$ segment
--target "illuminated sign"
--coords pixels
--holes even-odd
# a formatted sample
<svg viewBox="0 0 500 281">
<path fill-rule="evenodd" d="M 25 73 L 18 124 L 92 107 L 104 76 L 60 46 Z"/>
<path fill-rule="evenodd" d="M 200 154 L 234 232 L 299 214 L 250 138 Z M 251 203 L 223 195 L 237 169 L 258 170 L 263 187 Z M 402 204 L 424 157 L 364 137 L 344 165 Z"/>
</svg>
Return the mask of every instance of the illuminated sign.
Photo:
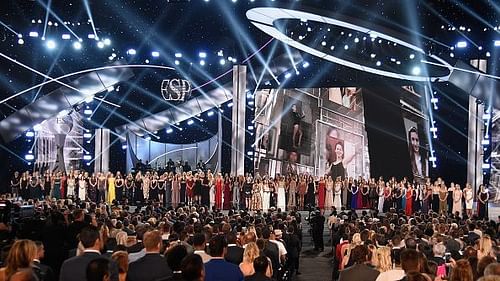
<svg viewBox="0 0 500 281">
<path fill-rule="evenodd" d="M 184 101 L 191 92 L 191 83 L 187 80 L 181 79 L 175 78 L 177 79 L 167 79 L 162 81 L 161 86 L 161 91 L 163 98 L 167 101 Z"/>
</svg>

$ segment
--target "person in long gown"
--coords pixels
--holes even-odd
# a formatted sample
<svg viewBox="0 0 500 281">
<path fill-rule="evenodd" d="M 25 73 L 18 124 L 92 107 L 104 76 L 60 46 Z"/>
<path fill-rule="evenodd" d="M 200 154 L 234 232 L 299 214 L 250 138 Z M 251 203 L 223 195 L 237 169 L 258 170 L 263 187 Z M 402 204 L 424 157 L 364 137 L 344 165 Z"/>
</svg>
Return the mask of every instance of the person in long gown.
<svg viewBox="0 0 500 281">
<path fill-rule="evenodd" d="M 439 191 L 439 213 L 445 215 L 447 214 L 447 209 L 448 205 L 447 200 L 448 194 L 448 190 L 446 186 L 445 186 L 443 182 L 440 186 Z"/>
<path fill-rule="evenodd" d="M 251 210 L 256 211 L 262 210 L 261 186 L 262 188 L 260 179 L 256 179 L 253 184 L 252 191 Z"/>
<path fill-rule="evenodd" d="M 469 218 L 471 218 L 473 213 L 473 204 L 474 194 L 472 188 L 472 187 L 468 182 L 465 187 L 463 193 L 465 203 L 465 207 L 466 213 Z"/>
<path fill-rule="evenodd" d="M 277 208 L 280 209 L 282 210 L 280 211 L 285 211 L 286 206 L 285 199 L 285 178 L 282 176 L 278 184 L 277 191 Z"/>
<path fill-rule="evenodd" d="M 433 191 L 432 186 L 426 183 L 423 191 L 425 193 L 422 201 L 422 213 L 427 214 L 431 208 L 431 202 L 433 194 Z"/>
<path fill-rule="evenodd" d="M 181 177 L 180 178 L 180 194 L 179 192 L 180 197 L 180 201 L 179 201 L 181 205 L 185 205 L 187 201 L 186 200 L 186 185 L 187 173 L 185 172 L 183 172 Z"/>
<path fill-rule="evenodd" d="M 405 195 L 406 201 L 405 212 L 407 216 L 409 216 L 413 214 L 413 199 L 414 193 L 412 184 L 409 184 L 409 185 L 406 191 L 406 197 Z"/>
<path fill-rule="evenodd" d="M 440 203 L 439 196 L 439 186 L 437 182 L 435 182 L 432 187 L 432 211 L 436 213 L 439 213 L 439 201 Z"/>
<path fill-rule="evenodd" d="M 448 194 L 447 201 L 448 207 L 447 205 L 448 214 L 452 214 L 453 212 L 453 193 L 455 189 L 455 185 L 452 181 L 450 184 L 450 187 L 448 189 Z"/>
<path fill-rule="evenodd" d="M 215 202 L 215 206 L 217 210 L 221 210 L 222 209 L 222 205 L 223 187 L 224 183 L 223 181 L 222 174 L 220 173 L 218 173 L 215 180 L 215 196 L 214 200 Z"/>
<path fill-rule="evenodd" d="M 142 186 L 144 199 L 144 203 L 148 201 L 150 196 L 151 180 L 151 174 L 148 170 L 143 178 Z"/>
<path fill-rule="evenodd" d="M 67 182 L 67 198 L 73 199 L 75 195 L 75 193 L 76 181 L 73 173 L 70 173 Z"/>
<path fill-rule="evenodd" d="M 134 195 L 135 189 L 135 181 L 133 176 L 130 172 L 126 177 L 125 182 L 125 196 L 129 202 L 134 202 L 135 194 Z"/>
<path fill-rule="evenodd" d="M 232 186 L 232 200 L 233 208 L 237 209 L 238 210 L 240 209 L 241 191 L 241 181 L 240 177 L 233 177 L 230 179 Z"/>
<path fill-rule="evenodd" d="M 180 174 L 176 174 L 173 178 L 172 183 L 172 190 L 171 194 L 172 202 L 172 207 L 175 209 L 179 206 L 180 202 L 180 179 L 181 175 Z"/>
<path fill-rule="evenodd" d="M 155 171 L 152 176 L 150 184 L 149 197 L 150 200 L 154 202 L 157 202 L 159 197 L 159 190 L 158 188 L 159 184 L 159 180 L 158 173 Z"/>
<path fill-rule="evenodd" d="M 210 188 L 211 184 L 210 183 L 210 179 L 208 178 L 208 174 L 203 177 L 202 178 L 202 189 L 201 204 L 205 206 L 210 206 Z"/>
<path fill-rule="evenodd" d="M 123 202 L 123 195 L 124 185 L 124 181 L 120 172 L 118 171 L 116 175 L 115 186 L 116 195 L 116 199 L 119 203 Z"/>
<path fill-rule="evenodd" d="M 477 196 L 477 212 L 479 219 L 488 219 L 488 211 L 487 206 L 488 208 L 489 193 L 487 189 L 481 183 Z"/>
<path fill-rule="evenodd" d="M 461 187 L 460 189 L 460 185 L 456 184 L 455 184 L 453 192 L 453 207 L 452 214 L 457 214 L 457 212 L 459 216 L 462 216 L 462 196 L 463 198 Z"/>
<path fill-rule="evenodd" d="M 111 204 L 115 199 L 115 178 L 112 172 L 108 173 L 107 186 L 108 190 L 107 191 L 108 196 L 107 197 L 107 202 Z"/>
<path fill-rule="evenodd" d="M 144 203 L 143 184 L 143 177 L 141 172 L 140 171 L 136 174 L 135 179 L 134 188 L 135 186 L 134 193 L 134 205 L 137 204 L 142 205 L 143 201 Z"/>
<path fill-rule="evenodd" d="M 223 208 L 224 210 L 228 210 L 231 209 L 231 201 L 232 197 L 231 192 L 232 187 L 231 180 L 228 174 L 226 174 L 225 177 L 224 181 L 223 198 Z"/>
<path fill-rule="evenodd" d="M 385 188 L 384 183 L 383 181 L 380 181 L 378 185 L 378 209 L 379 213 L 383 213 L 384 211 L 384 198 L 385 200 L 384 192 Z"/>
<path fill-rule="evenodd" d="M 95 173 L 92 173 L 92 174 L 88 181 L 87 190 L 87 198 L 92 202 L 96 203 L 97 201 L 97 191 L 98 179 Z"/>
<path fill-rule="evenodd" d="M 388 181 L 385 185 L 384 190 L 384 203 L 383 212 L 386 213 L 392 208 L 393 204 L 393 197 L 391 185 Z"/>
<path fill-rule="evenodd" d="M 308 205 L 311 207 L 315 207 L 315 192 L 316 186 L 314 178 L 311 176 L 309 176 L 308 180 L 306 196 L 305 203 L 306 207 Z"/>
<path fill-rule="evenodd" d="M 172 184 L 174 177 L 174 173 L 170 172 L 167 177 L 165 183 L 165 196 L 164 194 L 165 200 L 164 198 L 165 203 L 165 207 L 169 208 L 170 207 L 172 206 Z"/>
<path fill-rule="evenodd" d="M 298 202 L 299 208 L 300 210 L 304 210 L 305 196 L 305 195 L 307 191 L 307 185 L 306 176 L 302 176 L 300 179 L 298 186 Z"/>
<path fill-rule="evenodd" d="M 407 199 L 406 196 L 407 188 L 403 185 L 405 184 L 401 183 L 401 191 L 402 195 L 401 200 L 402 203 L 401 204 L 402 210 L 406 210 L 406 202 L 407 204 L 406 199 Z"/>
<path fill-rule="evenodd" d="M 60 197 L 61 199 L 65 199 L 66 198 L 67 182 L 67 176 L 66 172 L 62 172 L 61 177 Z M 40 186 L 37 187 L 39 188 L 41 192 L 41 190 Z M 36 197 L 39 198 L 41 197 Z M 38 178 L 38 175 L 37 176 Z"/>
<path fill-rule="evenodd" d="M 266 212 L 269 210 L 270 206 L 270 200 L 271 190 L 269 185 L 269 181 L 266 179 L 265 179 L 262 186 L 263 190 L 262 205 L 263 211 Z"/>
<path fill-rule="evenodd" d="M 57 198 L 55 199 L 60 199 L 60 195 L 61 177 L 60 172 L 58 172 L 55 177 L 53 182 L 52 189 L 52 197 Z"/>
<path fill-rule="evenodd" d="M 357 180 L 354 180 L 352 185 L 351 188 L 351 206 L 350 206 L 352 210 L 358 209 L 357 208 L 358 204 L 357 203 L 358 200 L 357 195 L 359 191 Z"/>
<path fill-rule="evenodd" d="M 210 210 L 212 210 L 215 205 L 216 201 L 216 182 L 215 178 L 211 172 L 209 171 L 207 172 L 208 176 L 208 180 L 209 194 L 209 202 Z"/>
<path fill-rule="evenodd" d="M 363 192 L 364 180 L 360 178 L 358 181 L 358 191 L 355 197 L 356 197 L 356 207 L 359 209 L 363 208 Z"/>
<path fill-rule="evenodd" d="M 416 212 L 420 212 L 421 210 L 423 194 L 422 185 L 415 182 L 414 183 L 413 188 L 414 186 L 413 193 L 413 211 Z"/>
<path fill-rule="evenodd" d="M 361 204 L 359 208 L 370 208 L 369 203 L 369 196 L 370 190 L 369 183 L 363 179 L 362 184 L 360 187 L 360 193 L 357 195 L 361 196 Z M 359 205 L 359 200 L 358 203 Z"/>
<path fill-rule="evenodd" d="M 353 179 L 354 178 L 350 177 L 347 182 L 347 185 L 345 186 L 346 200 L 346 207 L 349 211 L 351 209 L 352 197 L 352 193 Z"/>
<path fill-rule="evenodd" d="M 296 179 L 294 178 L 292 178 L 289 183 L 288 188 L 288 205 L 287 203 L 288 210 L 292 210 L 295 206 L 296 201 L 297 183 Z"/>
<path fill-rule="evenodd" d="M 326 187 L 326 183 L 324 179 L 324 177 L 320 177 L 320 180 L 318 186 L 318 208 L 319 206 L 320 210 L 324 210 L 325 198 Z"/>
<path fill-rule="evenodd" d="M 86 195 L 87 183 L 86 178 L 84 175 L 80 175 L 80 177 L 78 183 L 78 197 L 80 200 L 84 200 L 86 199 Z"/>
<path fill-rule="evenodd" d="M 186 202 L 185 202 L 187 206 L 191 206 L 193 202 L 194 194 L 194 186 L 195 182 L 194 180 L 191 172 L 188 172 L 186 180 Z"/>
<path fill-rule="evenodd" d="M 159 176 L 157 184 L 159 186 L 157 187 L 158 201 L 160 202 L 161 206 L 165 206 L 165 195 L 166 181 L 168 177 L 168 175 L 165 171 L 163 174 Z"/>
<path fill-rule="evenodd" d="M 331 210 L 333 206 L 334 194 L 334 182 L 330 175 L 328 178 L 326 182 L 326 186 L 325 205 L 325 210 Z"/>
<path fill-rule="evenodd" d="M 333 205 L 337 211 L 340 211 L 342 206 L 341 197 L 342 184 L 341 179 L 340 177 L 337 177 L 334 187 L 334 192 Z"/>
</svg>

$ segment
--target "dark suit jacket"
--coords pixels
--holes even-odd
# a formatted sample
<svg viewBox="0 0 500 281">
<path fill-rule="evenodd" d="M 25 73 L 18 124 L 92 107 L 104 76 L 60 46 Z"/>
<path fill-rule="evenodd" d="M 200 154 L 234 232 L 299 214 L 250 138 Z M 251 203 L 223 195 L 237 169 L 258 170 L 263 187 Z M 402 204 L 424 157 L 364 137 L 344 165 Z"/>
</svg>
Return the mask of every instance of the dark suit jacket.
<svg viewBox="0 0 500 281">
<path fill-rule="evenodd" d="M 60 277 L 59 281 L 86 281 L 86 270 L 89 263 L 93 260 L 99 258 L 106 258 L 106 257 L 96 253 L 90 252 L 86 252 L 81 255 L 73 257 L 66 260 L 63 264 L 60 271 Z M 111 280 L 118 281 L 118 269 L 115 262 L 111 261 Z"/>
<path fill-rule="evenodd" d="M 236 246 L 229 246 L 228 245 L 226 254 L 224 258 L 225 258 L 225 260 L 231 263 L 238 265 L 243 261 L 243 256 L 244 250 L 242 247 Z"/>
<path fill-rule="evenodd" d="M 37 261 L 33 261 L 32 268 L 33 266 L 33 270 L 37 276 L 40 281 L 55 281 L 55 278 L 53 270 L 48 266 Z"/>
<path fill-rule="evenodd" d="M 274 243 L 269 241 L 266 241 L 266 245 L 263 251 L 264 255 L 270 259 L 272 263 L 273 275 L 274 278 L 276 278 L 280 267 L 279 254 L 279 250 L 278 246 Z"/>
<path fill-rule="evenodd" d="M 130 263 L 129 268 L 127 275 L 127 281 L 154 281 L 163 279 L 172 276 L 173 274 L 167 263 L 167 259 L 159 254 L 150 253 L 134 262 Z"/>
<path fill-rule="evenodd" d="M 127 248 L 127 252 L 130 254 L 131 253 L 136 253 L 141 251 L 144 247 L 142 242 L 137 242 L 137 243 Z"/>
<path fill-rule="evenodd" d="M 264 274 L 258 273 L 256 273 L 250 276 L 247 276 L 245 279 L 245 281 L 272 281 L 274 280 L 268 277 Z"/>
<path fill-rule="evenodd" d="M 474 245 L 475 241 L 479 239 L 481 237 L 478 234 L 472 231 L 470 231 L 469 233 L 468 231 L 467 237 L 467 241 L 468 245 Z"/>
<path fill-rule="evenodd" d="M 363 264 L 356 264 L 352 266 L 341 271 L 340 272 L 339 281 L 354 281 L 358 280 L 369 281 L 375 281 L 380 273 L 380 272 L 373 268 L 367 265 Z"/>
</svg>

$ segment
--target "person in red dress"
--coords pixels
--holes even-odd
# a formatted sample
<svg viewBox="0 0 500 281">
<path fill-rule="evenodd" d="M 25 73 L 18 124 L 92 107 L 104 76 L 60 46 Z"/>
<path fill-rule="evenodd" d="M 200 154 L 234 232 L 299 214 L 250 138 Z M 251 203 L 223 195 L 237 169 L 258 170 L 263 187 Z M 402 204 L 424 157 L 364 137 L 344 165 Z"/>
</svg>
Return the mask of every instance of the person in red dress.
<svg viewBox="0 0 500 281">
<path fill-rule="evenodd" d="M 194 185 L 194 181 L 191 172 L 189 172 L 188 175 L 186 182 L 186 191 L 187 201 L 187 205 L 191 205 L 193 201 L 193 195 L 194 195 L 193 191 Z"/>
<path fill-rule="evenodd" d="M 216 209 L 221 210 L 222 208 L 222 202 L 223 184 L 223 179 L 221 174 L 219 172 L 218 174 L 215 183 L 215 205 Z"/>
<path fill-rule="evenodd" d="M 405 212 L 407 216 L 408 216 L 412 215 L 413 209 L 413 188 L 412 184 L 410 184 L 406 192 L 406 207 Z"/>
<path fill-rule="evenodd" d="M 358 182 L 359 182 L 359 190 L 356 195 L 356 205 L 358 209 L 360 209 L 364 208 L 363 201 L 363 195 L 365 183 L 364 179 L 361 178 L 361 176 Z"/>
<path fill-rule="evenodd" d="M 61 199 L 64 199 L 65 197 L 66 192 L 67 176 L 65 171 L 62 175 L 61 181 L 60 192 Z"/>
<path fill-rule="evenodd" d="M 227 173 L 225 176 L 224 183 L 224 198 L 223 209 L 225 210 L 229 210 L 231 207 L 231 197 L 232 199 L 231 192 L 231 187 L 232 187 L 230 178 Z"/>
<path fill-rule="evenodd" d="M 319 182 L 318 189 L 318 207 L 322 210 L 324 209 L 325 197 L 326 185 L 325 181 L 323 177 L 321 177 Z"/>
</svg>

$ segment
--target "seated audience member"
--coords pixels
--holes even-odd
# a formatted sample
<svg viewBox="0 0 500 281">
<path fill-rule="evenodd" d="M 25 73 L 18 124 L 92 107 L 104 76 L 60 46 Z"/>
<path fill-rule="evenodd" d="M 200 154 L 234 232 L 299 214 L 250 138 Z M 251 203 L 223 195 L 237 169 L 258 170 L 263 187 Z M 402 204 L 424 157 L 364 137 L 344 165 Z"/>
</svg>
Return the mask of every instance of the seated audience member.
<svg viewBox="0 0 500 281">
<path fill-rule="evenodd" d="M 205 252 L 206 244 L 206 238 L 204 234 L 202 233 L 197 233 L 193 236 L 193 240 L 194 254 L 195 254 L 199 255 L 202 259 L 204 263 L 206 263 L 211 260 L 211 256 Z"/>
<path fill-rule="evenodd" d="M 372 280 L 375 281 L 379 275 L 379 271 L 367 265 L 369 252 L 368 248 L 364 245 L 359 245 L 352 249 L 350 255 L 350 260 L 355 264 L 341 271 L 340 272 L 339 281 L 360 280 L 364 280 L 368 281 Z"/>
<path fill-rule="evenodd" d="M 243 262 L 241 263 L 240 263 L 239 267 L 241 271 L 245 277 L 253 275 L 255 273 L 254 264 L 254 260 L 258 257 L 260 256 L 260 251 L 256 243 L 252 242 L 246 245 L 244 252 L 243 258 Z M 266 273 L 267 277 L 272 277 L 272 268 L 271 265 Z"/>
<path fill-rule="evenodd" d="M 9 281 L 40 281 L 32 270 L 28 268 L 29 269 L 21 269 L 16 272 L 10 277 Z"/>
<path fill-rule="evenodd" d="M 485 256 L 478 261 L 477 266 L 477 277 L 476 279 L 481 277 L 484 276 L 484 271 L 485 269 L 488 265 L 496 262 L 496 259 L 490 256 Z"/>
<path fill-rule="evenodd" d="M 184 258 L 181 264 L 182 277 L 183 277 L 185 281 L 204 281 L 205 279 L 205 273 L 204 264 L 201 257 L 198 255 L 194 254 L 190 254 Z"/>
<path fill-rule="evenodd" d="M 450 276 L 449 281 L 474 281 L 474 279 L 471 266 L 469 262 L 467 260 L 463 259 L 458 261 L 457 261 L 454 267 L 452 268 Z"/>
<path fill-rule="evenodd" d="M 168 265 L 167 261 L 164 257 L 160 255 L 160 251 L 162 243 L 160 231 L 155 230 L 144 233 L 143 242 L 145 249 L 145 256 L 134 262 L 130 263 L 127 275 L 127 281 L 154 281 L 163 278 L 172 277 L 172 272 Z"/>
<path fill-rule="evenodd" d="M 260 256 L 256 258 L 255 258 L 253 262 L 253 268 L 255 269 L 255 273 L 250 276 L 245 277 L 245 281 L 270 281 L 274 280 L 270 278 L 267 273 L 269 270 L 270 266 L 268 258 L 264 256 Z"/>
<path fill-rule="evenodd" d="M 86 270 L 86 280 L 89 281 L 106 281 L 110 280 L 110 274 L 111 276 L 110 267 L 110 260 L 106 258 L 96 258 L 98 259 L 94 259 L 88 263 Z"/>
<path fill-rule="evenodd" d="M 496 262 L 494 263 L 492 263 L 487 266 L 486 267 L 484 271 L 484 276 L 500 276 L 500 263 Z"/>
<path fill-rule="evenodd" d="M 225 257 L 224 257 L 226 261 L 230 262 L 236 265 L 238 265 L 243 261 L 243 257 L 244 249 L 241 247 L 237 245 L 237 238 L 235 233 L 234 232 L 230 232 L 226 234 L 226 239 L 228 244 L 227 251 Z"/>
<path fill-rule="evenodd" d="M 14 243 L 10 249 L 5 261 L 6 267 L 0 268 L 0 281 L 6 281 L 10 280 L 15 273 L 20 270 L 28 270 L 33 273 L 31 269 L 31 265 L 33 260 L 37 257 L 37 248 L 35 243 L 30 240 L 22 239 L 14 242 Z"/>
<path fill-rule="evenodd" d="M 444 257 L 446 249 L 445 245 L 442 243 L 438 243 L 433 246 L 433 257 L 432 257 L 429 259 L 437 263 L 439 267 L 445 263 Z"/>
<path fill-rule="evenodd" d="M 209 244 L 209 248 L 212 258 L 210 261 L 205 264 L 205 281 L 240 281 L 244 280 L 243 274 L 237 266 L 224 260 L 224 255 L 227 247 L 226 242 L 223 236 L 219 235 L 212 238 Z"/>
<path fill-rule="evenodd" d="M 176 245 L 167 251 L 166 255 L 167 261 L 168 264 L 174 275 L 166 280 L 171 281 L 180 281 L 184 280 L 183 276 L 182 275 L 181 267 L 183 259 L 188 255 L 186 247 L 182 245 Z"/>
<path fill-rule="evenodd" d="M 45 258 L 44 257 L 44 252 L 45 252 L 43 243 L 39 241 L 36 241 L 35 243 L 37 247 L 37 257 L 33 260 L 32 265 L 33 270 L 37 276 L 40 281 L 50 281 L 55 280 L 55 278 L 53 270 L 47 265 L 41 263 L 41 259 Z"/>
<path fill-rule="evenodd" d="M 95 259 L 103 258 L 100 252 L 101 248 L 101 242 L 100 233 L 97 227 L 93 226 L 88 226 L 83 228 L 79 236 L 80 241 L 84 249 L 82 254 L 66 260 L 61 267 L 60 276 L 59 281 L 86 281 L 86 270 L 89 263 Z M 112 263 L 111 268 L 110 280 L 118 281 L 118 274 L 116 266 Z"/>
<path fill-rule="evenodd" d="M 113 261 L 114 260 L 118 267 L 119 277 L 119 281 L 125 281 L 126 279 L 127 274 L 129 265 L 128 257 L 128 253 L 124 250 L 125 251 L 118 251 L 113 253 L 111 257 Z"/>
</svg>

